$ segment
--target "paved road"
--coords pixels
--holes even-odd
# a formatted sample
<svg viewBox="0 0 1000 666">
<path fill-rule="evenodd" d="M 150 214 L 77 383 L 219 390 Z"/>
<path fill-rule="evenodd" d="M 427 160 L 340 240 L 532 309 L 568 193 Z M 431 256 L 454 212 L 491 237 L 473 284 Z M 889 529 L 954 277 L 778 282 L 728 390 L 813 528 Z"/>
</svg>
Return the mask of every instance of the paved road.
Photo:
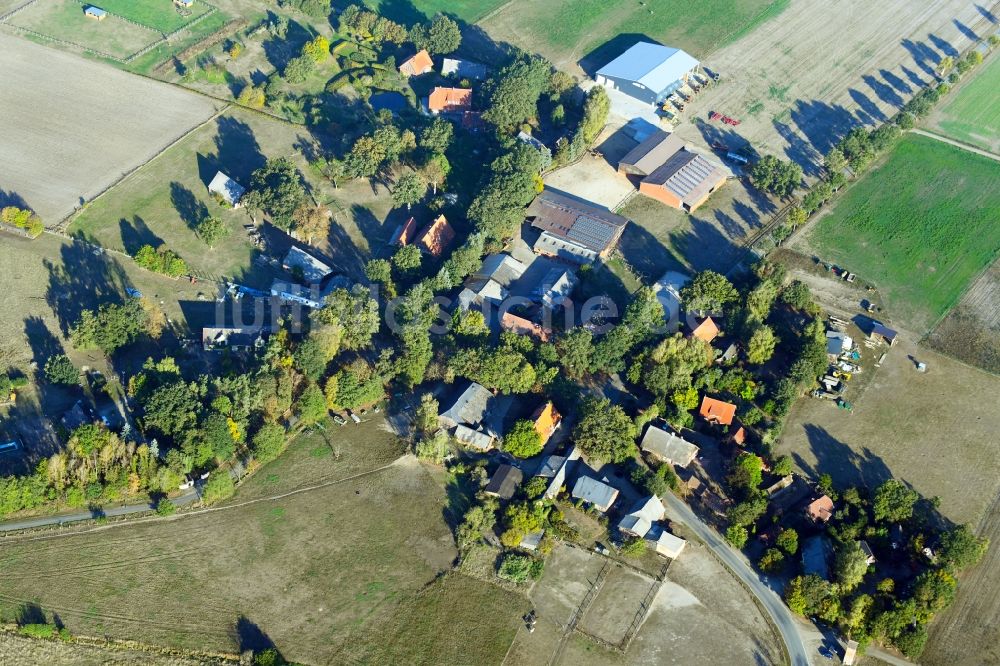
<svg viewBox="0 0 1000 666">
<path fill-rule="evenodd" d="M 155 504 L 149 503 L 142 503 L 105 508 L 99 512 L 90 510 L 67 514 L 48 516 L 4 523 L 0 523 L 0 532 L 5 532 L 36 528 L 93 519 L 103 516 L 108 517 L 115 517 L 151 511 L 156 509 Z M 186 505 L 199 499 L 198 492 L 194 488 L 185 494 L 171 499 L 178 506 Z"/>
<path fill-rule="evenodd" d="M 741 555 L 731 548 L 714 529 L 705 523 L 682 501 L 669 492 L 664 499 L 667 506 L 685 524 L 720 558 L 727 567 L 747 585 L 768 612 L 779 631 L 789 653 L 792 666 L 809 666 L 811 662 L 799 631 L 798 622 L 779 596 L 760 580 Z"/>
<path fill-rule="evenodd" d="M 939 134 L 919 129 L 910 129 L 912 133 L 930 138 L 994 160 L 1000 161 L 1000 155 L 979 148 L 944 136 Z"/>
</svg>

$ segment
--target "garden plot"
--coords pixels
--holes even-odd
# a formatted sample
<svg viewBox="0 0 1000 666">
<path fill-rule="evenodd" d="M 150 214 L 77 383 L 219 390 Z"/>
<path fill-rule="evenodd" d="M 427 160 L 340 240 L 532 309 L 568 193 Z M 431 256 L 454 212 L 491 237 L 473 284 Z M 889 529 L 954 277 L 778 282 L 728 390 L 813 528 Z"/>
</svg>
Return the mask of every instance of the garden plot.
<svg viewBox="0 0 1000 666">
<path fill-rule="evenodd" d="M 0 198 L 4 203 L 19 202 L 36 210 L 51 227 L 136 167 L 144 163 L 215 112 L 215 106 L 207 98 L 121 72 L 113 68 L 4 34 L 0 34 L 0 117 L 4 117 L 4 130 L 0 135 L 0 161 L 5 165 L 0 174 Z"/>
</svg>

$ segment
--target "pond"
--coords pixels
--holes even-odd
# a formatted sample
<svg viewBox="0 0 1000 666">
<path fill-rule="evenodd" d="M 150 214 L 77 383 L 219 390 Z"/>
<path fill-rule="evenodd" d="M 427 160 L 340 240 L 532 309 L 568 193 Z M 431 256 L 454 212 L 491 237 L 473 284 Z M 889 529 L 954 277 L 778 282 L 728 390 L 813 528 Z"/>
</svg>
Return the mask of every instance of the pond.
<svg viewBox="0 0 1000 666">
<path fill-rule="evenodd" d="M 408 100 L 404 95 L 398 92 L 390 91 L 384 91 L 372 95 L 368 101 L 377 112 L 383 109 L 388 109 L 394 113 L 397 113 L 408 106 Z"/>
</svg>

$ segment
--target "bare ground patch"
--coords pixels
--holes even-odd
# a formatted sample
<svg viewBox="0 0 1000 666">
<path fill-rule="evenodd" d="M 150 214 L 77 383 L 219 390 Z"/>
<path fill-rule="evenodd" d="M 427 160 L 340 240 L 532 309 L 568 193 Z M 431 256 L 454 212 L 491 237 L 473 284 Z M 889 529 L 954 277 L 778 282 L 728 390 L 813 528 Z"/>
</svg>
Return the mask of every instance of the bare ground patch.
<svg viewBox="0 0 1000 666">
<path fill-rule="evenodd" d="M 973 284 L 959 302 L 927 337 L 926 342 L 930 347 L 963 361 L 1000 375 L 1000 260 L 998 260 Z"/>
</svg>

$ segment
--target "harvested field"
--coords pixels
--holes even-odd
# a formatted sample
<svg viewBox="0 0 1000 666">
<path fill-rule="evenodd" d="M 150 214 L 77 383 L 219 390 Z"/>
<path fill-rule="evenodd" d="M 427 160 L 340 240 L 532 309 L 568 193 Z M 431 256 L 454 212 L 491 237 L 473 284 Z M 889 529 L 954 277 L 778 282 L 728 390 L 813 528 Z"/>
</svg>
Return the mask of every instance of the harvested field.
<svg viewBox="0 0 1000 666">
<path fill-rule="evenodd" d="M 1000 261 L 993 264 L 972 286 L 958 303 L 927 337 L 926 343 L 935 349 L 965 362 L 1000 375 Z"/>
<path fill-rule="evenodd" d="M 991 25 L 978 7 L 996 3 L 971 4 L 962 0 L 923 3 L 895 0 L 872 3 L 861 0 L 827 3 L 793 0 L 778 20 L 703 58 L 706 65 L 723 76 L 721 83 L 696 95 L 683 114 L 684 119 L 706 118 L 712 110 L 742 121 L 735 129 L 717 122 L 700 128 L 687 122 L 677 129 L 686 139 L 703 141 L 706 147 L 717 141 L 735 146 L 750 142 L 761 154 L 772 153 L 801 163 L 809 176 L 816 173 L 814 167 L 841 135 L 855 125 L 879 123 L 892 116 L 932 75 L 935 64 L 946 55 L 959 53 L 971 43 L 969 34 Z"/>
<path fill-rule="evenodd" d="M 997 102 L 997 90 L 1000 90 L 1000 58 L 993 54 L 986 62 L 979 71 L 975 72 L 960 88 L 952 93 L 947 102 L 932 114 L 928 124 L 950 137 L 996 153 L 1000 153 L 1000 106 Z"/>
<path fill-rule="evenodd" d="M 828 472 L 838 487 L 861 484 L 873 488 L 891 476 L 905 481 L 927 497 L 941 497 L 940 512 L 952 521 L 977 523 L 1000 488 L 1000 463 L 995 454 L 996 433 L 1000 427 L 1000 412 L 991 398 L 1000 390 L 1000 378 L 923 348 L 904 334 L 879 369 L 866 364 L 863 374 L 850 383 L 867 382 L 865 389 L 849 388 L 848 400 L 855 406 L 852 414 L 838 409 L 828 401 L 804 398 L 795 403 L 775 453 L 791 455 L 798 468 L 812 477 Z M 927 363 L 927 373 L 916 372 L 914 359 Z"/>
<path fill-rule="evenodd" d="M 526 0 L 513 0 L 479 23 L 495 40 L 511 42 L 531 52 L 538 52 L 550 59 L 558 68 L 571 70 L 579 63 L 583 70 L 592 72 L 618 55 L 641 37 L 685 49 L 699 57 L 742 35 L 751 32 L 757 25 L 781 13 L 788 4 L 788 0 L 730 0 L 708 3 L 692 3 L 679 0 L 663 0 L 653 3 L 634 2 L 611 4 L 597 0 L 558 0 L 542 3 Z"/>
<path fill-rule="evenodd" d="M 878 287 L 887 308 L 905 328 L 922 334 L 956 303 L 971 281 L 1000 254 L 1000 226 L 995 223 L 1000 214 L 1000 163 L 926 137 L 912 135 L 904 138 L 882 164 L 872 169 L 837 200 L 835 207 L 792 243 L 795 248 L 807 247 L 822 259 L 845 267 Z"/>
<path fill-rule="evenodd" d="M 236 107 L 192 133 L 131 175 L 71 220 L 69 232 L 95 241 L 104 246 L 133 253 L 142 244 L 163 244 L 179 253 L 197 275 L 216 278 L 222 275 L 260 286 L 270 285 L 270 272 L 259 270 L 250 263 L 256 253 L 241 225 L 252 223 L 246 209 L 227 209 L 208 195 L 207 186 L 219 169 L 246 186 L 253 170 L 282 155 L 291 159 L 305 176 L 317 199 L 332 206 L 337 224 L 332 224 L 327 238 L 314 240 L 319 250 L 328 254 L 340 272 L 359 273 L 371 247 L 388 238 L 393 229 L 383 224 L 393 205 L 384 186 L 379 186 L 376 195 L 367 182 L 353 181 L 334 191 L 333 185 L 314 176 L 296 145 L 309 140 L 304 128 Z M 202 218 L 210 214 L 226 221 L 231 234 L 210 250 L 193 230 Z"/>
<path fill-rule="evenodd" d="M 119 59 L 125 59 L 143 48 L 160 40 L 162 36 L 158 31 L 149 26 L 144 27 L 124 20 L 118 15 L 111 14 L 101 21 L 90 19 L 85 16 L 83 10 L 84 5 L 76 0 L 36 0 L 6 22 L 14 27 L 23 28 L 88 49 L 98 54 L 103 54 Z"/>
<path fill-rule="evenodd" d="M 106 666 L 110 664 L 117 666 L 217 666 L 234 665 L 239 662 L 232 658 L 225 659 L 201 655 L 189 655 L 169 654 L 166 650 L 151 648 L 147 650 L 107 645 L 91 645 L 80 642 L 67 643 L 56 640 L 43 640 L 24 637 L 2 631 L 0 635 L 0 659 L 9 664 L 45 664 L 49 666 Z"/>
<path fill-rule="evenodd" d="M 0 160 L 6 165 L 0 175 L 0 202 L 19 202 L 36 210 L 51 227 L 134 168 L 141 165 L 216 111 L 209 99 L 135 76 L 0 32 L 0 110 L 6 127 L 0 138 Z"/>
</svg>

